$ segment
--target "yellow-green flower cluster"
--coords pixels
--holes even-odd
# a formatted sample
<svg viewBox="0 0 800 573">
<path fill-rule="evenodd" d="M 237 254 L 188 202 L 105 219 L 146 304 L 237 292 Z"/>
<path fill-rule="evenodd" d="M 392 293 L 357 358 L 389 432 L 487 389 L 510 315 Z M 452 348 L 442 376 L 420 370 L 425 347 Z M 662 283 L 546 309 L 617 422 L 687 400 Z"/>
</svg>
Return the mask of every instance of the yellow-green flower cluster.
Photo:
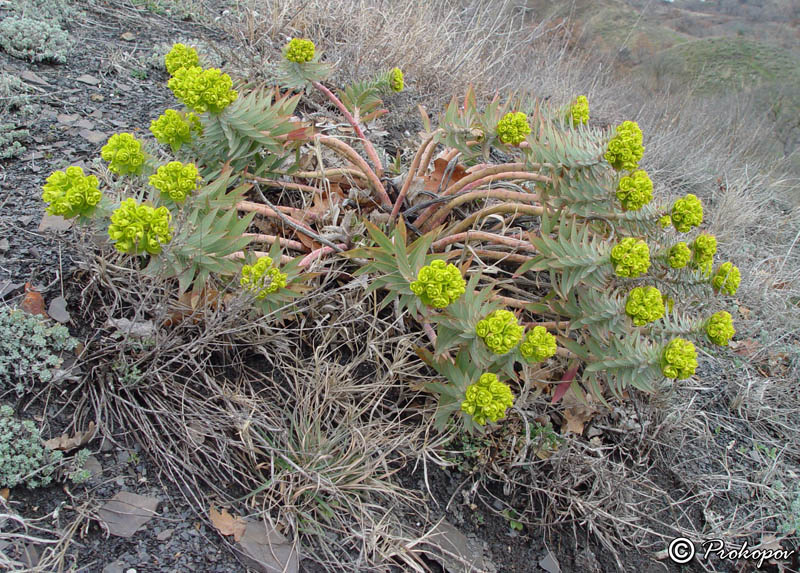
<svg viewBox="0 0 800 573">
<path fill-rule="evenodd" d="M 86 216 L 91 214 L 103 196 L 98 187 L 99 182 L 95 175 L 84 175 L 83 168 L 76 166 L 70 166 L 64 171 L 55 171 L 47 179 L 43 189 L 42 199 L 49 204 L 45 212 L 51 215 L 58 215 L 66 218 L 70 218 L 80 215 Z"/>
<path fill-rule="evenodd" d="M 240 285 L 253 292 L 257 299 L 261 300 L 265 298 L 270 294 L 276 292 L 281 288 L 286 287 L 287 281 L 287 274 L 281 272 L 278 268 L 273 266 L 273 261 L 270 257 L 266 256 L 258 259 L 254 265 L 244 265 L 242 269 L 242 275 L 240 281 Z"/>
<path fill-rule="evenodd" d="M 604 156 L 614 169 L 618 170 L 627 170 L 632 171 L 638 167 L 638 163 L 643 156 L 644 148 L 642 144 L 643 138 L 642 133 L 637 123 L 632 121 L 626 121 L 616 127 L 616 135 L 610 140 L 607 151 Z"/>
<path fill-rule="evenodd" d="M 197 188 L 199 176 L 197 168 L 194 164 L 184 164 L 178 161 L 174 161 L 159 167 L 156 173 L 149 178 L 149 183 L 161 192 L 163 197 L 167 197 L 175 202 L 183 202 L 189 194 Z"/>
<path fill-rule="evenodd" d="M 637 287 L 631 290 L 627 299 L 625 309 L 626 314 L 632 318 L 634 325 L 641 326 L 659 319 L 663 317 L 665 310 L 665 306 L 662 294 L 656 287 L 650 286 L 645 287 Z"/>
<path fill-rule="evenodd" d="M 496 375 L 492 373 L 485 373 L 480 376 L 479 380 L 467 387 L 464 400 L 461 405 L 461 410 L 470 415 L 476 423 L 483 425 L 488 421 L 495 422 L 505 417 L 506 410 L 513 405 L 513 395 L 508 385 L 499 381 Z"/>
<path fill-rule="evenodd" d="M 284 47 L 284 55 L 287 60 L 300 64 L 308 62 L 314 58 L 315 52 L 315 46 L 313 42 L 307 39 L 294 38 Z"/>
<path fill-rule="evenodd" d="M 672 221 L 670 215 L 664 215 L 659 218 L 658 222 L 659 226 L 663 229 L 667 229 L 668 228 L 672 225 Z"/>
<path fill-rule="evenodd" d="M 179 69 L 191 67 L 199 65 L 199 57 L 197 51 L 193 48 L 180 43 L 175 43 L 172 48 L 165 56 L 165 64 L 167 71 L 170 75 L 174 75 Z"/>
<path fill-rule="evenodd" d="M 141 143 L 130 133 L 120 133 L 111 136 L 106 145 L 101 148 L 101 158 L 109 163 L 109 169 L 113 172 L 119 175 L 139 175 L 142 171 L 145 161 L 145 155 L 142 149 Z"/>
<path fill-rule="evenodd" d="M 507 310 L 496 310 L 483 319 L 478 322 L 476 326 L 476 334 L 483 339 L 488 348 L 495 354 L 501 355 L 507 353 L 511 350 L 521 341 L 524 330 L 522 326 L 518 324 L 517 320 L 514 314 Z"/>
<path fill-rule="evenodd" d="M 637 210 L 647 204 L 652 200 L 653 192 L 653 184 L 645 170 L 636 170 L 631 175 L 622 177 L 619 182 L 616 196 L 620 201 L 624 209 L 631 211 Z"/>
<path fill-rule="evenodd" d="M 685 267 L 690 261 L 692 256 L 692 252 L 688 245 L 684 242 L 678 242 L 669 249 L 667 257 L 668 264 L 672 268 L 679 269 Z"/>
<path fill-rule="evenodd" d="M 589 117 L 589 106 L 587 97 L 583 95 L 579 95 L 576 99 L 570 109 L 570 117 L 574 125 L 588 123 Z"/>
<path fill-rule="evenodd" d="M 735 295 L 740 285 L 741 278 L 739 269 L 730 262 L 724 262 L 717 270 L 712 280 L 712 286 L 716 292 L 721 291 L 731 296 Z"/>
<path fill-rule="evenodd" d="M 721 311 L 712 315 L 705 323 L 705 331 L 709 340 L 713 343 L 722 346 L 726 346 L 735 333 L 732 317 L 730 313 L 726 311 Z"/>
<path fill-rule="evenodd" d="M 700 201 L 694 194 L 687 194 L 686 196 L 675 201 L 672 208 L 671 217 L 672 223 L 676 230 L 680 232 L 688 232 L 694 227 L 698 226 L 702 223 L 703 217 L 703 209 Z"/>
<path fill-rule="evenodd" d="M 497 125 L 497 135 L 501 142 L 513 145 L 517 145 L 523 141 L 531 131 L 526 114 L 519 112 L 511 112 L 504 115 Z"/>
<path fill-rule="evenodd" d="M 191 142 L 192 132 L 202 132 L 202 125 L 196 115 L 190 113 L 185 115 L 175 110 L 167 109 L 158 119 L 151 121 L 150 130 L 158 142 L 169 145 L 173 152 L 177 152 L 183 144 L 187 144 Z"/>
<path fill-rule="evenodd" d="M 675 338 L 663 349 L 661 357 L 661 368 L 662 372 L 667 378 L 676 379 L 684 379 L 693 375 L 698 365 L 696 350 L 693 343 L 683 338 Z"/>
<path fill-rule="evenodd" d="M 410 290 L 418 296 L 425 305 L 440 309 L 448 306 L 460 297 L 465 291 L 466 283 L 457 267 L 452 264 L 448 264 L 443 260 L 433 260 L 431 264 L 423 267 L 419 272 L 416 281 L 410 283 Z"/>
<path fill-rule="evenodd" d="M 715 236 L 706 234 L 700 234 L 693 242 L 691 246 L 692 252 L 692 266 L 708 274 L 711 270 L 714 255 L 717 249 L 717 242 Z"/>
<path fill-rule="evenodd" d="M 389 84 L 392 91 L 397 92 L 402 92 L 404 88 L 404 77 L 403 73 L 401 69 L 396 67 L 390 71 L 389 80 Z"/>
<path fill-rule="evenodd" d="M 237 91 L 232 89 L 232 81 L 229 75 L 222 73 L 220 69 L 216 68 L 203 69 L 198 66 L 179 69 L 168 82 L 168 86 L 178 100 L 191 109 L 198 113 L 210 112 L 215 114 L 221 112 L 238 97 Z"/>
<path fill-rule="evenodd" d="M 544 326 L 537 326 L 527 332 L 524 340 L 520 346 L 520 353 L 527 362 L 532 363 L 540 362 L 556 354 L 557 349 L 556 338 L 553 334 L 549 333 Z"/>
<path fill-rule="evenodd" d="M 650 266 L 649 247 L 645 241 L 629 237 L 625 237 L 617 245 L 613 247 L 610 257 L 615 272 L 617 276 L 631 278 L 635 278 L 647 272 Z"/>
<path fill-rule="evenodd" d="M 154 208 L 148 205 L 140 205 L 132 198 L 123 200 L 120 206 L 111 214 L 111 224 L 108 230 L 109 238 L 115 242 L 115 247 L 118 251 L 132 255 L 146 252 L 152 255 L 160 254 L 162 246 L 171 240 L 171 230 L 169 226 L 171 215 L 166 207 Z"/>
</svg>

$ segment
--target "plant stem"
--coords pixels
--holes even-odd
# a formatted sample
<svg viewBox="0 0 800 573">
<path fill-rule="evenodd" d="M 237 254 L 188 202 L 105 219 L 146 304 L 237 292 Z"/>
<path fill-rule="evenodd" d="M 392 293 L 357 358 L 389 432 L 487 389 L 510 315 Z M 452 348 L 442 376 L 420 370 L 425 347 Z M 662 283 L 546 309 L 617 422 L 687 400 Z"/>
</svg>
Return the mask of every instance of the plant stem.
<svg viewBox="0 0 800 573">
<path fill-rule="evenodd" d="M 389 224 L 392 227 L 398 214 L 402 204 L 413 181 L 421 162 L 425 148 L 430 144 L 441 130 L 437 130 L 432 134 L 420 145 L 409 169 L 401 189 L 398 195 L 390 215 Z"/>
<path fill-rule="evenodd" d="M 306 247 L 301 242 L 285 238 L 267 234 L 248 233 L 244 233 L 243 236 L 252 238 L 254 243 L 269 243 L 271 244 L 278 241 L 282 247 L 288 248 L 294 250 L 303 252 L 307 251 Z"/>
<path fill-rule="evenodd" d="M 452 249 L 446 253 L 449 258 L 453 258 L 457 255 L 468 254 L 474 254 L 481 257 L 497 260 L 503 262 L 524 263 L 532 259 L 532 257 L 526 255 L 515 253 L 510 253 L 503 251 L 496 251 L 480 249 Z"/>
<path fill-rule="evenodd" d="M 375 173 L 379 178 L 383 173 L 383 168 L 378 155 L 373 145 L 366 137 L 357 121 L 337 96 L 330 90 L 318 81 L 313 81 L 312 85 L 324 94 L 339 110 L 345 118 L 352 126 L 363 144 L 367 155 L 373 164 L 375 169 Z"/>
<path fill-rule="evenodd" d="M 538 202 L 539 198 L 538 195 L 531 193 L 523 193 L 506 189 L 480 189 L 462 194 L 439 208 L 437 212 L 429 220 L 424 226 L 419 228 L 424 231 L 430 230 L 443 222 L 452 209 L 464 203 L 478 199 L 499 199 L 507 201 Z M 537 212 L 531 214 L 541 215 L 544 211 L 543 207 L 538 207 Z M 470 223 L 464 228 L 467 228 L 472 224 Z"/>
<path fill-rule="evenodd" d="M 319 135 L 314 137 L 322 144 L 338 152 L 343 155 L 357 166 L 364 173 L 374 190 L 377 194 L 381 204 L 387 208 L 392 207 L 392 203 L 378 176 L 372 170 L 363 158 L 351 147 L 342 141 L 329 136 Z"/>
<path fill-rule="evenodd" d="M 324 256 L 333 252 L 338 252 L 335 249 L 329 246 L 324 246 L 313 251 L 307 255 L 302 259 L 298 265 L 299 268 L 303 268 L 309 265 L 316 260 Z M 339 248 L 340 251 L 346 249 L 348 246 L 342 243 L 334 246 Z"/>
<path fill-rule="evenodd" d="M 279 206 L 274 209 L 265 205 L 249 201 L 240 201 L 236 206 L 236 210 L 247 212 L 256 212 L 267 217 L 282 219 L 286 217 L 296 225 L 303 226 L 303 222 L 296 219 L 291 215 L 298 215 L 300 218 L 312 221 L 317 217 L 313 213 L 289 207 Z M 310 227 L 305 226 L 304 228 L 311 231 Z"/>
<path fill-rule="evenodd" d="M 515 215 L 541 215 L 544 209 L 540 206 L 525 205 L 517 203 L 503 204 L 490 206 L 472 214 L 446 231 L 447 234 L 451 234 L 461 232 L 468 229 L 478 220 L 490 215 L 500 213 L 511 213 Z"/>
<path fill-rule="evenodd" d="M 571 321 L 544 321 L 542 322 L 524 322 L 523 325 L 527 327 L 533 328 L 538 326 L 542 326 L 548 329 L 553 330 L 559 330 L 568 329 Z"/>
<path fill-rule="evenodd" d="M 245 258 L 245 253 L 242 251 L 237 251 L 226 256 L 225 258 L 233 260 Z M 268 252 L 258 251 L 249 251 L 251 255 L 259 258 L 262 257 L 266 257 L 270 256 Z M 293 261 L 293 257 L 286 255 L 281 255 L 280 264 L 287 264 Z"/>
<path fill-rule="evenodd" d="M 433 251 L 441 250 L 448 245 L 458 242 L 465 242 L 471 240 L 482 240 L 529 251 L 536 252 L 533 246 L 527 241 L 520 239 L 495 234 L 482 231 L 468 231 L 445 237 L 434 242 L 431 247 Z"/>
</svg>

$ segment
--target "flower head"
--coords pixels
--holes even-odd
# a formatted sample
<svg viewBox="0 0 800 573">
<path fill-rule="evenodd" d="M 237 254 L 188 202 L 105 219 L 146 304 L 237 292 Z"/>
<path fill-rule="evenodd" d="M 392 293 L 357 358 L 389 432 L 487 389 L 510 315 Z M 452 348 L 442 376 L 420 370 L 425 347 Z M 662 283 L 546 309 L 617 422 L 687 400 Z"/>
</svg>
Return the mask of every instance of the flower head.
<svg viewBox="0 0 800 573">
<path fill-rule="evenodd" d="M 663 229 L 665 229 L 669 228 L 672 224 L 671 216 L 669 215 L 664 215 L 659 218 L 658 222 L 659 226 Z"/>
<path fill-rule="evenodd" d="M 638 163 L 643 156 L 644 148 L 642 144 L 643 138 L 642 133 L 637 123 L 632 121 L 626 121 L 616 127 L 616 134 L 609 142 L 608 148 L 604 156 L 614 169 L 618 170 L 633 170 L 638 167 Z"/>
<path fill-rule="evenodd" d="M 678 379 L 684 379 L 693 375 L 698 365 L 696 350 L 693 343 L 682 338 L 675 338 L 663 349 L 661 357 L 661 368 L 662 372 L 667 378 Z"/>
<path fill-rule="evenodd" d="M 729 341 L 734 336 L 735 331 L 731 314 L 726 311 L 721 311 L 712 315 L 705 323 L 705 331 L 708 338 L 712 343 L 722 346 L 727 346 Z"/>
<path fill-rule="evenodd" d="M 477 323 L 476 328 L 476 334 L 483 339 L 489 349 L 495 354 L 501 355 L 507 353 L 511 350 L 519 343 L 522 338 L 524 328 L 519 325 L 514 314 L 507 310 L 496 310 Z"/>
<path fill-rule="evenodd" d="M 672 208 L 671 215 L 672 222 L 676 230 L 680 232 L 689 232 L 691 228 L 701 225 L 703 218 L 703 209 L 700 201 L 694 194 L 687 194 L 686 196 L 675 201 Z"/>
<path fill-rule="evenodd" d="M 72 166 L 63 171 L 55 171 L 47 178 L 46 183 L 43 187 L 42 199 L 49 204 L 46 210 L 48 214 L 61 216 L 65 218 L 71 218 L 79 215 L 86 216 L 91 214 L 103 196 L 98 187 L 99 183 L 97 177 L 93 175 L 84 175 L 83 168 L 76 166 Z"/>
<path fill-rule="evenodd" d="M 647 272 L 650 266 L 649 249 L 647 244 L 644 240 L 640 240 L 629 237 L 625 237 L 617 245 L 613 247 L 610 257 L 612 263 L 616 274 L 621 277 L 635 278 Z"/>
<path fill-rule="evenodd" d="M 647 204 L 652 200 L 653 190 L 653 184 L 645 170 L 636 170 L 631 175 L 622 177 L 618 185 L 616 196 L 620 201 L 624 209 L 631 211 L 637 210 Z"/>
<path fill-rule="evenodd" d="M 556 354 L 557 348 L 556 337 L 552 334 L 548 332 L 544 326 L 537 326 L 527 332 L 524 340 L 520 346 L 520 353 L 527 362 L 532 363 L 540 362 Z"/>
<path fill-rule="evenodd" d="M 171 230 L 169 226 L 171 215 L 166 207 L 154 208 L 148 205 L 140 205 L 132 198 L 123 200 L 120 206 L 111 214 L 111 223 L 108 230 L 109 238 L 115 242 L 115 247 L 118 251 L 132 255 L 143 253 L 154 255 L 161 253 L 162 245 L 171 241 Z"/>
<path fill-rule="evenodd" d="M 713 258 L 717 248 L 717 243 L 716 239 L 713 235 L 701 234 L 693 242 L 691 246 L 692 254 L 692 266 L 702 271 L 707 274 L 710 273 L 713 262 Z"/>
<path fill-rule="evenodd" d="M 284 48 L 284 55 L 287 60 L 300 64 L 309 62 L 314 58 L 315 52 L 315 46 L 313 41 L 307 39 L 293 38 Z"/>
<path fill-rule="evenodd" d="M 395 92 L 402 92 L 404 88 L 404 77 L 403 73 L 401 69 L 396 67 L 390 71 L 389 76 L 389 84 L 391 89 Z"/>
<path fill-rule="evenodd" d="M 191 109 L 198 113 L 210 112 L 216 114 L 221 112 L 229 105 L 239 97 L 237 91 L 232 89 L 232 81 L 229 75 L 223 73 L 218 68 L 203 69 L 197 66 L 178 69 L 167 85 L 178 100 Z"/>
<path fill-rule="evenodd" d="M 665 306 L 661 292 L 656 287 L 650 286 L 645 287 L 636 287 L 632 289 L 628 296 L 625 307 L 626 314 L 632 318 L 634 325 L 641 326 L 659 319 L 664 316 Z"/>
<path fill-rule="evenodd" d="M 465 293 L 466 283 L 457 267 L 440 259 L 432 261 L 430 265 L 424 266 L 418 273 L 417 280 L 410 283 L 410 290 L 418 296 L 425 305 L 440 309 L 446 307 Z"/>
<path fill-rule="evenodd" d="M 667 262 L 671 268 L 679 269 L 685 267 L 689 262 L 692 256 L 692 252 L 688 245 L 684 242 L 678 242 L 670 248 L 667 257 Z"/>
<path fill-rule="evenodd" d="M 170 75 L 174 75 L 179 69 L 188 67 L 197 66 L 199 63 L 199 57 L 197 51 L 193 48 L 180 43 L 176 43 L 165 57 L 165 65 L 167 70 Z"/>
<path fill-rule="evenodd" d="M 523 141 L 531 131 L 526 114 L 519 112 L 512 112 L 504 115 L 497 125 L 497 135 L 501 142 L 513 145 L 517 145 Z"/>
<path fill-rule="evenodd" d="M 166 197 L 175 202 L 183 202 L 189 194 L 197 188 L 199 176 L 197 168 L 194 164 L 184 164 L 178 161 L 174 161 L 159 167 L 156 173 L 149 178 L 149 184 L 161 191 L 162 196 Z"/>
<path fill-rule="evenodd" d="M 725 262 L 719 266 L 711 281 L 713 289 L 717 292 L 721 291 L 731 296 L 735 295 L 740 285 L 741 278 L 739 269 L 730 262 Z"/>
<path fill-rule="evenodd" d="M 240 285 L 250 291 L 254 293 L 257 299 L 261 300 L 265 298 L 270 294 L 276 292 L 281 288 L 286 287 L 288 276 L 277 268 L 273 266 L 273 261 L 270 257 L 266 256 L 258 259 L 254 265 L 244 265 L 242 269 L 242 275 L 240 279 Z"/>
<path fill-rule="evenodd" d="M 102 159 L 110 163 L 109 168 L 112 172 L 122 175 L 130 174 L 133 175 L 139 175 L 142 171 L 145 160 L 145 155 L 142 149 L 141 143 L 130 133 L 120 133 L 111 136 L 106 145 L 102 147 L 101 152 Z"/>
<path fill-rule="evenodd" d="M 484 425 L 487 421 L 496 422 L 505 417 L 506 410 L 513 405 L 514 398 L 508 385 L 499 381 L 496 375 L 492 373 L 483 373 L 478 381 L 468 386 L 465 393 L 465 399 L 462 403 L 461 410 L 470 415 L 477 424 Z"/>
<path fill-rule="evenodd" d="M 588 123 L 589 117 L 589 106 L 587 96 L 581 95 L 576 98 L 570 109 L 570 118 L 573 124 L 573 125 L 584 124 Z"/>
<path fill-rule="evenodd" d="M 198 132 L 202 131 L 202 125 L 194 114 L 183 114 L 175 110 L 167 109 L 158 119 L 151 121 L 150 130 L 158 142 L 169 145 L 173 152 L 177 152 L 183 144 L 187 144 L 191 142 L 192 132 Z"/>
</svg>

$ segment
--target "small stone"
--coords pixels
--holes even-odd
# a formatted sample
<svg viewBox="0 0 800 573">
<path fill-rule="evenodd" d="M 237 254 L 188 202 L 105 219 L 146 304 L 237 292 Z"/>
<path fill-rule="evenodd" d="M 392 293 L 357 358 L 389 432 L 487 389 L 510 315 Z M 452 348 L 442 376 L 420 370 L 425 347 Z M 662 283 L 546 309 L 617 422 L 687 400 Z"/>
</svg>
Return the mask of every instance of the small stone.
<svg viewBox="0 0 800 573">
<path fill-rule="evenodd" d="M 90 100 L 94 102 L 101 102 L 105 99 L 103 95 L 94 93 L 90 95 Z"/>
<path fill-rule="evenodd" d="M 76 81 L 89 85 L 95 86 L 100 85 L 101 81 L 95 77 L 88 74 L 84 74 L 76 78 Z"/>
<path fill-rule="evenodd" d="M 168 540 L 172 535 L 174 531 L 174 529 L 170 528 L 158 533 L 156 537 L 158 541 L 163 542 Z"/>
<path fill-rule="evenodd" d="M 95 144 L 103 142 L 108 138 L 107 134 L 104 132 L 84 129 L 79 132 L 79 135 L 88 141 Z"/>
<path fill-rule="evenodd" d="M 27 82 L 43 86 L 51 86 L 47 81 L 43 79 L 37 74 L 31 71 L 23 71 L 20 75 L 21 78 Z"/>
<path fill-rule="evenodd" d="M 120 38 L 125 41 L 129 42 L 134 41 L 135 37 L 134 33 L 128 32 L 124 32 L 126 33 L 121 34 Z"/>
</svg>

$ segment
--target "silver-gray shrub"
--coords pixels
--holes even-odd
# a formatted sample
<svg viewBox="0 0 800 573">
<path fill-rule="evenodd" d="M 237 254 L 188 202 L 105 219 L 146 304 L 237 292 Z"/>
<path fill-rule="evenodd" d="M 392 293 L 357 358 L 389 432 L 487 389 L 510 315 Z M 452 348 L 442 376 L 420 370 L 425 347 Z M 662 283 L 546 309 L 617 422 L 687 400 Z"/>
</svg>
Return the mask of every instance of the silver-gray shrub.
<svg viewBox="0 0 800 573">
<path fill-rule="evenodd" d="M 33 62 L 47 62 L 64 63 L 71 43 L 67 32 L 55 21 L 40 20 L 24 16 L 9 16 L 0 22 L 0 47 L 11 56 Z"/>
<path fill-rule="evenodd" d="M 67 328 L 60 325 L 49 325 L 41 319 L 20 310 L 11 310 L 7 308 L 0 308 L 0 395 L 14 389 L 20 396 L 38 382 L 46 382 L 52 379 L 53 371 L 62 363 L 61 358 L 55 353 L 65 350 L 73 350 L 78 341 L 71 337 Z"/>
<path fill-rule="evenodd" d="M 0 487 L 12 488 L 22 484 L 30 488 L 48 485 L 52 480 L 56 464 L 62 457 L 61 452 L 50 451 L 42 445 L 38 429 L 32 421 L 28 420 L 21 421 L 14 417 L 14 409 L 4 404 L 0 409 Z"/>
</svg>

